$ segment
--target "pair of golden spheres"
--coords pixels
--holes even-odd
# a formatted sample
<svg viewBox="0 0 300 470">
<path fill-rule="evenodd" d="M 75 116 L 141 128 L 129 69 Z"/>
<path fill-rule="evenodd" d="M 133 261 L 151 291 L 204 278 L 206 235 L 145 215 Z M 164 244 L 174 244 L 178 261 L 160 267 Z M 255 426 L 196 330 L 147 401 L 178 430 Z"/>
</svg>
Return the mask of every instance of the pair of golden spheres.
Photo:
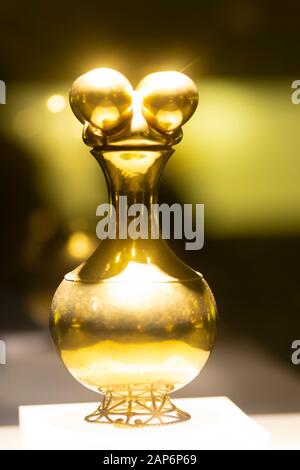
<svg viewBox="0 0 300 470">
<path fill-rule="evenodd" d="M 117 71 L 107 68 L 97 68 L 81 76 L 73 83 L 70 95 L 70 100 L 73 111 L 77 118 L 83 123 L 87 123 L 107 134 L 113 134 L 131 120 L 137 106 L 139 107 L 148 125 L 161 133 L 171 132 L 181 127 L 193 115 L 198 103 L 198 94 L 196 86 L 190 78 L 182 73 L 174 71 L 157 72 L 149 75 L 142 79 L 134 90 L 132 86 L 125 76 Z"/>
</svg>

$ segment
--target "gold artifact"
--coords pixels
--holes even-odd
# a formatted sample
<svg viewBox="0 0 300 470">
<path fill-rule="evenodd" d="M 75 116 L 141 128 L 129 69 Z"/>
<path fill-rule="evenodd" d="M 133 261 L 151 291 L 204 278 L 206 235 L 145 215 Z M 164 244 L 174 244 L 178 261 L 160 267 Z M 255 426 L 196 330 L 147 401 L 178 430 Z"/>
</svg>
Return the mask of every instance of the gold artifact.
<svg viewBox="0 0 300 470">
<path fill-rule="evenodd" d="M 104 398 L 98 409 L 85 419 L 91 422 L 110 423 L 121 426 L 142 426 L 168 424 L 187 420 L 191 417 L 171 404 L 168 394 L 193 380 L 199 373 L 208 359 L 215 340 L 217 316 L 214 298 L 203 276 L 180 261 L 160 235 L 157 239 L 129 238 L 117 216 L 116 237 L 104 239 L 89 259 L 66 276 L 56 291 L 53 301 L 50 328 L 57 350 L 70 373 L 81 383 L 90 389 L 104 394 Z M 149 229 L 157 227 L 158 222 L 151 212 L 151 206 L 157 202 L 158 183 L 163 169 L 173 152 L 173 148 L 182 138 L 181 126 L 191 117 L 197 107 L 198 97 L 196 86 L 190 78 L 180 72 L 162 72 L 150 74 L 140 82 L 135 91 L 123 75 L 111 69 L 99 68 L 84 74 L 74 82 L 70 94 L 70 102 L 74 113 L 83 125 L 83 141 L 93 148 L 91 152 L 104 172 L 109 190 L 110 202 L 118 215 L 120 196 L 127 196 L 128 204 L 142 203 L 148 210 Z"/>
</svg>

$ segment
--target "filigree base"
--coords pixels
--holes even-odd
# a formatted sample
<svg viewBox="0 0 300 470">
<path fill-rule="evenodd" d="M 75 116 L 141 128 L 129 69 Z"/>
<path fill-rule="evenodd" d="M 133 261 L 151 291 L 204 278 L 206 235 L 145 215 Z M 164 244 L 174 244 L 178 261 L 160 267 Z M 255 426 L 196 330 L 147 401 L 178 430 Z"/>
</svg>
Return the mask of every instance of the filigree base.
<svg viewBox="0 0 300 470">
<path fill-rule="evenodd" d="M 176 407 L 170 400 L 168 394 L 172 389 L 172 387 L 164 386 L 159 387 L 151 385 L 138 385 L 134 386 L 122 386 L 113 389 L 107 388 L 102 388 L 100 393 L 104 393 L 104 398 L 102 402 L 95 412 L 87 416 L 84 420 L 94 423 L 112 424 L 119 427 L 136 427 L 157 426 L 171 424 L 186 421 L 190 419 L 190 415 Z"/>
</svg>

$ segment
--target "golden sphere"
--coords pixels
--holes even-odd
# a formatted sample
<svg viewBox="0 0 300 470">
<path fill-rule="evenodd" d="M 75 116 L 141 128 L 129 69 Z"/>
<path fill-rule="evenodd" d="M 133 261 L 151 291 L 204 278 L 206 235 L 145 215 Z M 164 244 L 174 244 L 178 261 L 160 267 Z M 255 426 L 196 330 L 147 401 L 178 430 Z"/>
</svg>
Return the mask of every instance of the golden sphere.
<svg viewBox="0 0 300 470">
<path fill-rule="evenodd" d="M 129 81 L 120 73 L 114 70 L 107 68 L 97 68 L 79 77 L 73 84 L 70 93 L 70 102 L 74 113 L 81 122 L 88 122 L 104 131 L 109 131 L 117 128 L 125 121 L 131 117 L 132 109 L 132 87 Z"/>
<path fill-rule="evenodd" d="M 192 80 L 184 74 L 174 71 L 162 72 L 153 73 L 145 77 L 139 84 L 137 88 L 143 95 L 143 102 L 142 106 L 144 116 L 150 125 L 159 131 L 164 132 L 172 131 L 181 126 L 193 115 L 198 103 L 198 94 L 196 86 Z"/>
</svg>

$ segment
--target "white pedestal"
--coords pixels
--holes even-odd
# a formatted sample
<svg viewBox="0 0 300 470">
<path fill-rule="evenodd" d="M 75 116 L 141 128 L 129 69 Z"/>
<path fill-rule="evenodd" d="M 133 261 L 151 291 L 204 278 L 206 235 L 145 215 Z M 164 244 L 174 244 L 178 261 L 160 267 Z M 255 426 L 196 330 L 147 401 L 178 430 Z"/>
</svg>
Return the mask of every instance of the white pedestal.
<svg viewBox="0 0 300 470">
<path fill-rule="evenodd" d="M 108 450 L 134 450 L 143 449 L 147 450 L 236 449 L 249 449 L 266 448 L 268 444 L 268 433 L 248 417 L 226 397 L 213 397 L 211 398 L 192 398 L 172 400 L 179 408 L 189 413 L 192 417 L 190 421 L 171 425 L 156 427 L 126 429 L 104 424 L 85 422 L 83 418 L 95 410 L 98 405 L 94 403 L 22 406 L 19 409 L 22 448 L 29 449 L 85 449 Z"/>
</svg>

